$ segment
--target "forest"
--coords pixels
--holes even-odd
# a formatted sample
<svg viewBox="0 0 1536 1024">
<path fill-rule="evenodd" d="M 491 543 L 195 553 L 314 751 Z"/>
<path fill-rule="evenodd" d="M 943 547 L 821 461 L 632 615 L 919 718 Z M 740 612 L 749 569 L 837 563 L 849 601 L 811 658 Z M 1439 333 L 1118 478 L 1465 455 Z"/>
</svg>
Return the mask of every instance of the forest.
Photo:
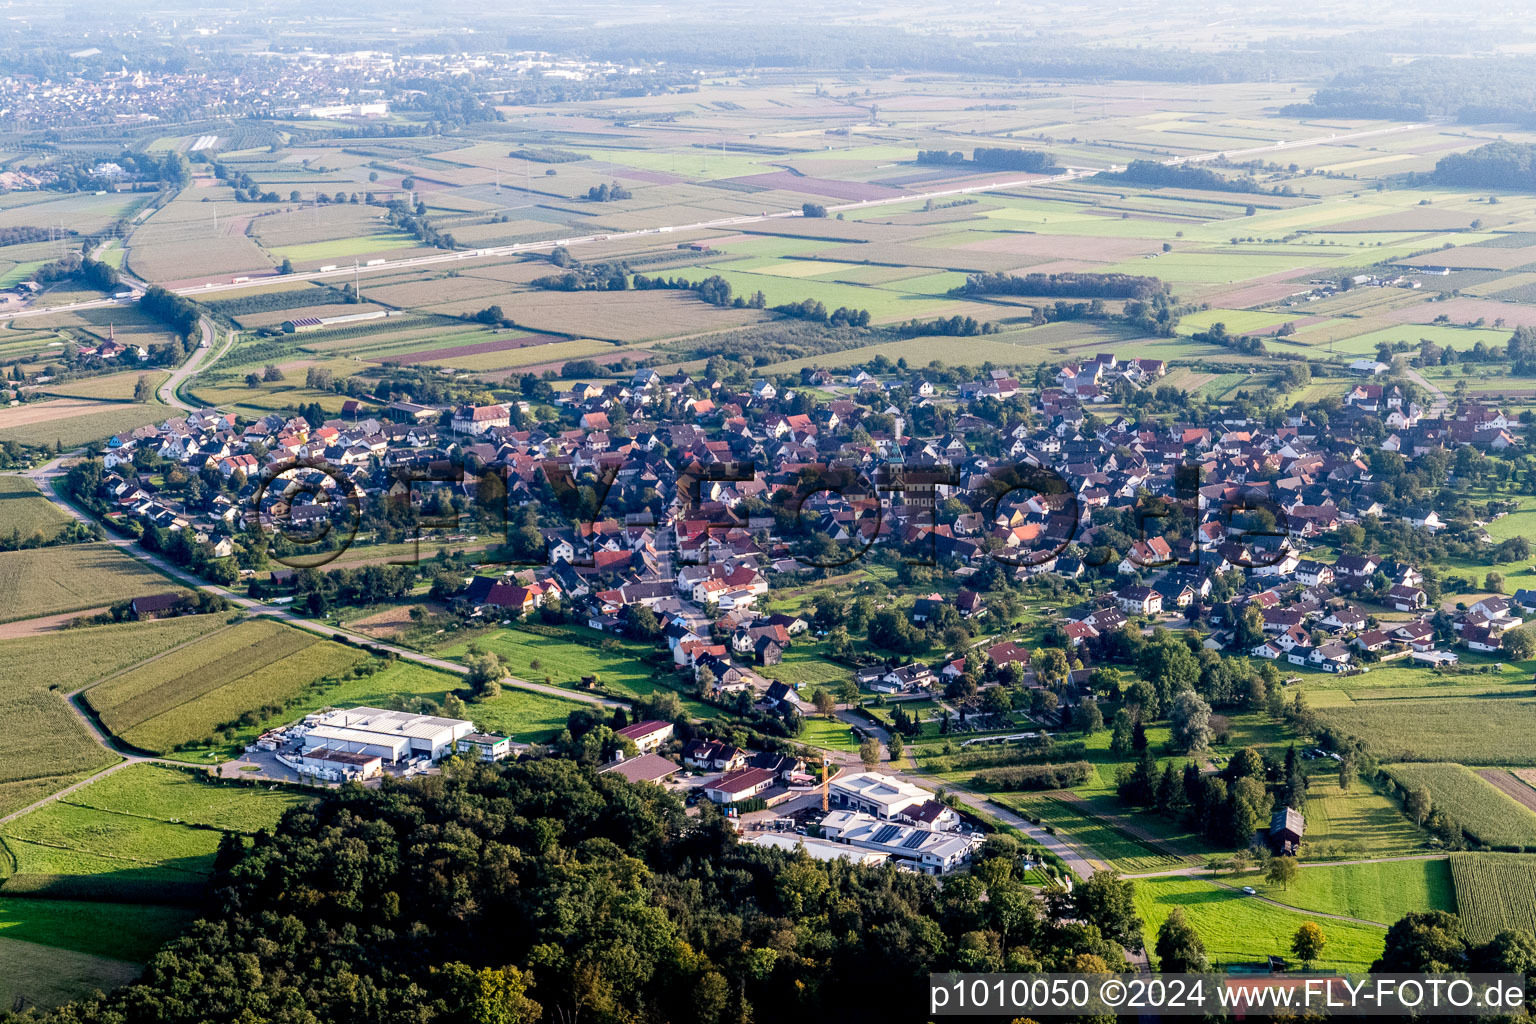
<svg viewBox="0 0 1536 1024">
<path fill-rule="evenodd" d="M 1459 187 L 1536 190 L 1536 145 L 1498 140 L 1464 153 L 1452 153 L 1438 160 L 1430 178 L 1437 184 Z"/>
<path fill-rule="evenodd" d="M 1131 883 L 1104 873 L 1042 903 L 1024 886 L 1021 847 L 1010 837 L 993 837 L 979 850 L 973 872 L 938 883 L 928 876 L 794 856 L 738 843 L 727 821 L 711 808 L 690 819 L 677 798 L 650 784 L 633 785 L 560 758 L 501 766 L 452 766 L 442 775 L 370 790 L 352 786 L 287 814 L 274 834 L 259 833 L 250 849 L 230 838 L 221 847 L 213 895 L 204 917 L 160 952 L 137 984 L 36 1018 L 46 1022 L 403 1021 L 527 1022 L 905 1020 L 925 1003 L 928 971 L 1125 970 L 1124 948 L 1140 948 L 1142 924 L 1132 906 Z"/>
<path fill-rule="evenodd" d="M 1425 58 L 1404 65 L 1372 66 L 1343 72 L 1314 94 L 1309 102 L 1285 106 L 1280 112 L 1285 116 L 1418 120 L 1428 117 L 1453 117 L 1465 123 L 1512 122 L 1526 127 L 1536 123 L 1536 68 L 1528 61 L 1510 56 L 1467 59 Z"/>
</svg>

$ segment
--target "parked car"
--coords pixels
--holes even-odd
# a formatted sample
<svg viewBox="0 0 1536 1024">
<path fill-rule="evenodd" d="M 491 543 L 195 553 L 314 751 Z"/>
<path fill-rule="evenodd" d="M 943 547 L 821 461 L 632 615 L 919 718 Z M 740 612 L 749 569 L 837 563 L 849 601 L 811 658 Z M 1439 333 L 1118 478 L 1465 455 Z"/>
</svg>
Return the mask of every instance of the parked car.
<svg viewBox="0 0 1536 1024">
<path fill-rule="evenodd" d="M 1243 886 L 1241 890 L 1244 894 L 1249 895 L 1257 895 L 1256 890 L 1251 886 Z"/>
</svg>

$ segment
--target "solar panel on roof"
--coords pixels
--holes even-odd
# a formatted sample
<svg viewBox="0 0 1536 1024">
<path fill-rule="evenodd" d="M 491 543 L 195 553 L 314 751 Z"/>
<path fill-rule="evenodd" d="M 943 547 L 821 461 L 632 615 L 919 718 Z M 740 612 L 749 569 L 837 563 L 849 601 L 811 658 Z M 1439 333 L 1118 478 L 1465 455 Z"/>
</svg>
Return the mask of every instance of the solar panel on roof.
<svg viewBox="0 0 1536 1024">
<path fill-rule="evenodd" d="M 908 850 L 914 850 L 921 846 L 927 837 L 924 832 L 918 831 L 903 841 L 901 847 Z"/>
<path fill-rule="evenodd" d="M 874 833 L 871 840 L 879 845 L 888 842 L 890 839 L 901 831 L 900 826 L 887 824 L 883 826 Z"/>
</svg>

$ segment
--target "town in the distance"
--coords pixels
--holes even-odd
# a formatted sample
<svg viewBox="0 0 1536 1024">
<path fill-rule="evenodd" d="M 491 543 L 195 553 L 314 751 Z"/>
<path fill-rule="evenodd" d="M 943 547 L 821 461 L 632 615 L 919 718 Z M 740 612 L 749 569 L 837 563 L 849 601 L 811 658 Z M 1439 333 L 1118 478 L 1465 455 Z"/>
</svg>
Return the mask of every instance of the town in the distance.
<svg viewBox="0 0 1536 1024">
<path fill-rule="evenodd" d="M 90 5 L 17 6 L 0 55 L 0 1024 L 406 1020 L 625 1024 L 935 1020 L 934 977 L 1203 975 L 1230 986 L 1297 985 L 1301 976 L 1502 975 L 1536 999 L 1536 127 L 1536 38 L 1509 13 L 1259 5 L 1224 22 L 1181 0 L 1111 14 L 1083 5 L 800 5 L 704 25 L 651 5 L 326 13 L 283 0 L 250 12 L 169 9 L 82 31 Z"/>
</svg>

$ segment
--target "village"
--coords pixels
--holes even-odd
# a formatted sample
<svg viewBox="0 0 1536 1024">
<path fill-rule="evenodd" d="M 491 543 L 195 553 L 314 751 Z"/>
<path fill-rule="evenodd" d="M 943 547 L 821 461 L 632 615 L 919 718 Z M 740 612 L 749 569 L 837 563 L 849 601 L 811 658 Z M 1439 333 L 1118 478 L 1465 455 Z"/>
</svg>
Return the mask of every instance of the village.
<svg viewBox="0 0 1536 1024">
<path fill-rule="evenodd" d="M 757 669 L 775 664 L 807 623 L 758 610 L 771 587 L 816 576 L 885 544 L 946 569 L 947 595 L 914 601 L 908 618 L 918 628 L 941 610 L 969 620 L 986 610 L 986 593 L 974 580 L 996 563 L 1015 581 L 1045 574 L 1080 585 L 1085 601 L 1061 622 L 1074 649 L 1126 625 L 1207 625 L 1207 647 L 1329 672 L 1352 672 L 1386 656 L 1454 665 L 1454 647 L 1490 652 L 1536 603 L 1536 594 L 1484 598 L 1440 626 L 1419 566 L 1372 556 L 1311 549 L 1365 518 L 1395 519 L 1432 534 L 1446 525 L 1434 510 L 1381 499 L 1367 447 L 1347 436 L 1366 419 L 1383 424 L 1382 450 L 1414 456 L 1465 445 L 1496 452 L 1515 444 L 1514 425 L 1494 408 L 1471 404 L 1431 421 L 1398 383 L 1353 386 L 1326 431 L 1295 415 L 1274 429 L 1248 421 L 1144 427 L 1123 416 L 1089 425 L 1093 401 L 1114 379 L 1155 380 L 1162 366 L 1104 354 L 1063 368 L 1023 406 L 1024 386 L 1001 371 L 942 395 L 925 377 L 809 374 L 806 385 L 847 394 L 802 413 L 804 391 L 760 379 L 740 392 L 724 383 L 638 370 L 629 384 L 581 384 L 557 394 L 566 430 L 516 429 L 509 405 L 439 408 L 396 402 L 373 412 L 350 400 L 341 417 L 316 425 L 274 414 L 245 424 L 212 409 L 114 437 L 103 448 L 100 492 L 112 524 L 142 523 L 186 534 L 214 560 L 228 559 L 252 533 L 308 536 L 322 523 L 343 525 L 380 500 L 406 501 L 423 520 L 473 506 L 488 476 L 504 483 L 508 509 L 535 509 L 544 568 L 482 566 L 452 599 L 468 615 L 515 620 L 555 600 L 594 630 L 620 631 L 628 608 L 653 613 L 680 670 L 707 679 L 715 695 L 751 690 L 755 699 L 801 705 L 799 694 L 773 689 Z M 961 671 L 958 651 L 947 664 L 862 671 L 858 681 L 873 692 L 915 692 L 942 685 Z M 544 503 L 563 488 L 594 484 L 604 498 L 590 520 L 566 525 Z M 146 459 L 179 465 L 213 485 L 188 492 L 154 486 Z M 918 437 L 914 425 L 940 401 L 958 402 L 948 432 Z M 1123 514 L 1141 515 L 1142 534 L 1121 551 L 1106 551 L 1107 537 L 1125 538 Z M 1000 494 L 997 482 L 1018 469 L 1051 474 Z M 973 654 L 996 667 L 1029 658 L 1021 649 Z M 1241 621 L 1250 606 L 1259 612 L 1262 637 Z M 663 403 L 684 418 L 647 419 Z M 1165 495 L 1168 504 L 1146 515 L 1148 495 Z M 1412 621 L 1384 624 L 1377 613 L 1406 613 Z"/>
</svg>

